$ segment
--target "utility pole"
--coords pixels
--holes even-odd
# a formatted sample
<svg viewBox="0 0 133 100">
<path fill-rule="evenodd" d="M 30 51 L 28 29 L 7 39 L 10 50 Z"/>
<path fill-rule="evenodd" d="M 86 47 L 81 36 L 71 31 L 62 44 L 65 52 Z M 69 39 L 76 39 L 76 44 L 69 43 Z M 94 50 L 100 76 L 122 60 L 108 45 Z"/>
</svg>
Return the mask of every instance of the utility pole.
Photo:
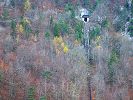
<svg viewBox="0 0 133 100">
<path fill-rule="evenodd" d="M 84 44 L 86 59 L 86 63 L 89 67 L 91 63 L 90 58 L 90 52 L 91 54 L 90 49 L 91 51 L 90 44 L 90 37 L 88 33 L 89 33 L 88 27 L 88 23 L 87 23 L 89 20 L 89 15 L 86 14 L 81 17 L 84 19 Z M 88 91 L 89 95 L 87 96 L 89 96 L 89 100 L 92 100 L 91 89 L 91 74 L 89 73 L 89 69 L 88 72 L 87 78 L 88 86 Z"/>
</svg>

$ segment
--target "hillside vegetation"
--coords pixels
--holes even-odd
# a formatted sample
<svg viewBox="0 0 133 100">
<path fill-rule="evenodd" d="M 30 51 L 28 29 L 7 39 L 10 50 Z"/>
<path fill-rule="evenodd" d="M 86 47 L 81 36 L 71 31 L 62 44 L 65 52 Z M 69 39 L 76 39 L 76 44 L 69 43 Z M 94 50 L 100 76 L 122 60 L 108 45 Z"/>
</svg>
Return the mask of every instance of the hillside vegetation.
<svg viewBox="0 0 133 100">
<path fill-rule="evenodd" d="M 133 0 L 0 0 L 0 100 L 133 100 Z M 85 23 L 81 15 L 88 11 L 89 21 Z"/>
</svg>

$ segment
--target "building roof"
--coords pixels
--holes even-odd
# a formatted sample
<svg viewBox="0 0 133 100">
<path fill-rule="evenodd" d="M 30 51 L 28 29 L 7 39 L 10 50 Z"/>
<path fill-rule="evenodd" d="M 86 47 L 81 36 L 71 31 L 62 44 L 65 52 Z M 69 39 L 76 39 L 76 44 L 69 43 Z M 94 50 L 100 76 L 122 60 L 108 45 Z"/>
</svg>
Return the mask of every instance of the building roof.
<svg viewBox="0 0 133 100">
<path fill-rule="evenodd" d="M 83 15 L 82 18 L 89 18 L 89 15 Z"/>
</svg>

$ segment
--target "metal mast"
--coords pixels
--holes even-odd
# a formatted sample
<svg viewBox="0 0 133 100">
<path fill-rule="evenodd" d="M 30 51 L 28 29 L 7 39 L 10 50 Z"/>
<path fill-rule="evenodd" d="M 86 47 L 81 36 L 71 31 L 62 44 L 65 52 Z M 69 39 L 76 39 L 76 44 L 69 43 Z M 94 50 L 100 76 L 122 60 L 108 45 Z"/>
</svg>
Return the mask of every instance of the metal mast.
<svg viewBox="0 0 133 100">
<path fill-rule="evenodd" d="M 86 63 L 89 67 L 90 63 L 90 59 L 89 61 L 90 57 L 90 40 L 88 27 L 89 27 L 86 19 L 87 17 L 87 16 L 83 19 L 85 19 L 84 22 L 84 44 L 86 59 Z M 88 83 L 88 90 L 89 96 L 89 100 L 92 100 L 91 89 L 91 75 L 90 77 L 91 73 L 90 75 L 89 71 L 88 69 L 87 81 Z"/>
</svg>

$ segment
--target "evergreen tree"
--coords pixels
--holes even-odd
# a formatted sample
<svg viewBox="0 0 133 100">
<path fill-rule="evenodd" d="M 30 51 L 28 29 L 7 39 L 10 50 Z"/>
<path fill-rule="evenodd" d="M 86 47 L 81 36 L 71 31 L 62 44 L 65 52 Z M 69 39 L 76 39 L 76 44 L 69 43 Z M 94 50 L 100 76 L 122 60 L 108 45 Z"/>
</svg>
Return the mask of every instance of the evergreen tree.
<svg viewBox="0 0 133 100">
<path fill-rule="evenodd" d="M 60 27 L 58 23 L 55 23 L 54 28 L 54 36 L 57 36 L 57 38 L 60 34 Z"/>
</svg>

